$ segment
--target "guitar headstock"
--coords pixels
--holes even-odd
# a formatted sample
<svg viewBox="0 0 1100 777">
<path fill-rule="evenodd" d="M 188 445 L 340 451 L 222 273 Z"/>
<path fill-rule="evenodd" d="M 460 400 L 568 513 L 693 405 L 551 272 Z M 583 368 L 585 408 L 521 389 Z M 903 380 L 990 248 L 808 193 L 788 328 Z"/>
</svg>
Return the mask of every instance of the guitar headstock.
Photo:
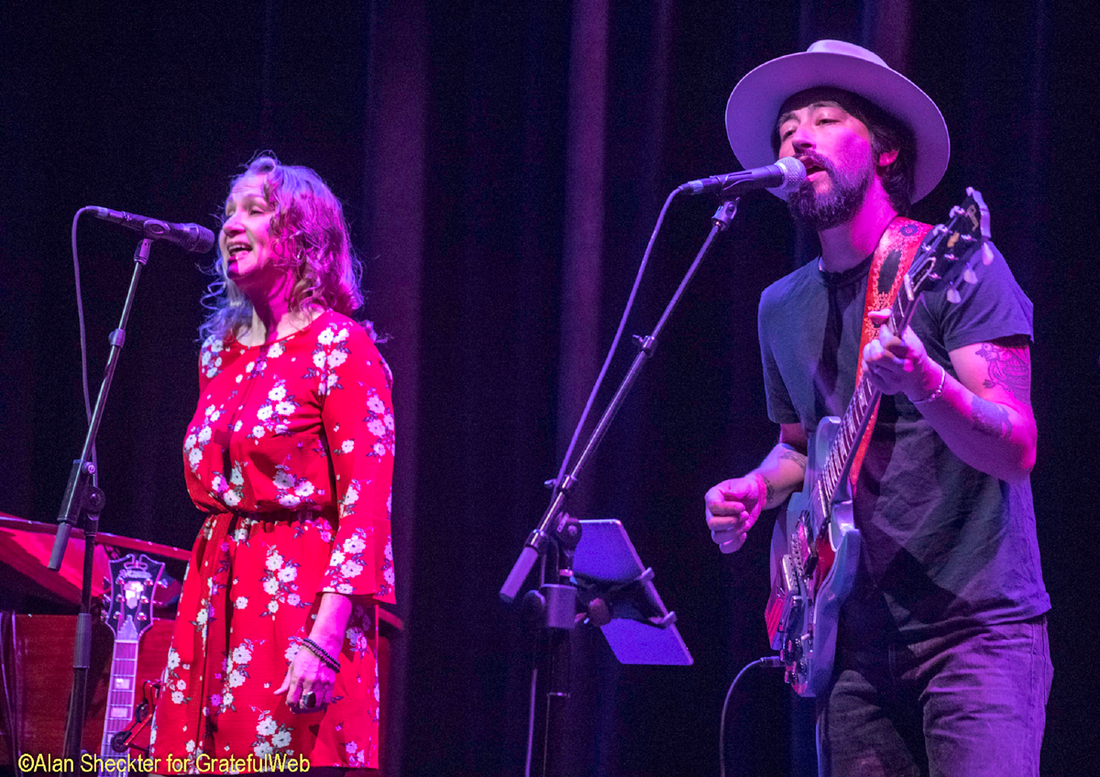
<svg viewBox="0 0 1100 777">
<path fill-rule="evenodd" d="M 972 284 L 977 282 L 976 259 L 986 266 L 992 262 L 993 254 L 988 242 L 991 236 L 989 211 L 980 192 L 972 187 L 967 187 L 967 200 L 951 209 L 948 221 L 934 227 L 925 238 L 909 273 L 914 295 L 923 292 L 926 286 L 946 279 L 951 283 L 946 295 L 949 301 L 956 303 L 962 299 L 958 289 L 959 281 Z"/>
<path fill-rule="evenodd" d="M 136 559 L 133 553 L 110 562 L 110 590 L 105 621 L 115 634 L 116 639 L 135 640 L 152 625 L 152 612 L 155 587 L 164 571 L 166 565 L 143 554 Z"/>
</svg>

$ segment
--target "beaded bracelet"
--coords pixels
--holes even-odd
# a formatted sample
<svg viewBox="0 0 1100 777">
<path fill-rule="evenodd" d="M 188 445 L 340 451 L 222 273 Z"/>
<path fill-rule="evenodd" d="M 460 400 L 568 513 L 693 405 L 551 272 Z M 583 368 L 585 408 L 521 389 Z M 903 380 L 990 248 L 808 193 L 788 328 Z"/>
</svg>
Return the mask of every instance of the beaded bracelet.
<svg viewBox="0 0 1100 777">
<path fill-rule="evenodd" d="M 937 387 L 930 395 L 923 399 L 917 400 L 913 400 L 913 404 L 926 404 L 931 402 L 938 398 L 942 395 L 945 386 L 946 378 L 946 370 L 941 364 L 941 379 Z"/>
<path fill-rule="evenodd" d="M 316 643 L 308 637 L 300 638 L 300 644 L 305 647 L 326 666 L 331 669 L 334 673 L 339 673 L 340 669 L 339 662 Z"/>
</svg>

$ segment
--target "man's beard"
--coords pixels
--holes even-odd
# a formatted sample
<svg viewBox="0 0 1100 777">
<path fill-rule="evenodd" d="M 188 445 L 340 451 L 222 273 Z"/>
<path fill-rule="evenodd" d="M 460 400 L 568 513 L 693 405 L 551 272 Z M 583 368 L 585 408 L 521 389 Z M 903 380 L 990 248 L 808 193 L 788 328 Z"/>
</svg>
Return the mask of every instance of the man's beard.
<svg viewBox="0 0 1100 777">
<path fill-rule="evenodd" d="M 842 173 L 831 161 L 816 155 L 809 155 L 809 161 L 824 169 L 832 183 L 829 192 L 820 195 L 815 191 L 813 182 L 807 181 L 797 190 L 788 196 L 787 203 L 792 216 L 817 231 L 832 228 L 851 220 L 862 203 L 871 181 L 872 173 L 871 165 L 867 165 Z"/>
</svg>

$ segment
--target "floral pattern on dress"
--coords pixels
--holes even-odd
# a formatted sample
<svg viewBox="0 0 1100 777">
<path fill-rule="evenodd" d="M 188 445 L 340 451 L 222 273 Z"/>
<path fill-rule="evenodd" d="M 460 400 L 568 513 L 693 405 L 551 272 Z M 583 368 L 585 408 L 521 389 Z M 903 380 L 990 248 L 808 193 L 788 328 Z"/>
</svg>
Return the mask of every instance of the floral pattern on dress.
<svg viewBox="0 0 1100 777">
<path fill-rule="evenodd" d="M 332 524 L 323 516 L 317 516 L 315 517 L 306 517 L 296 524 L 296 538 L 300 538 L 308 532 L 316 532 L 322 541 L 327 544 L 331 544 L 334 531 Z"/>
<path fill-rule="evenodd" d="M 277 501 L 279 505 L 289 509 L 295 509 L 303 506 L 316 504 L 315 498 L 325 497 L 325 491 L 316 489 L 312 482 L 304 477 L 297 477 L 290 471 L 290 467 L 286 463 L 276 466 L 277 473 L 273 481 L 277 491 Z"/>
<path fill-rule="evenodd" d="M 221 418 L 224 410 L 224 405 L 220 406 L 210 404 L 204 409 L 202 422 L 185 438 L 184 446 L 185 458 L 189 467 L 194 474 L 198 471 L 207 445 L 211 440 L 215 426 Z"/>
<path fill-rule="evenodd" d="M 308 606 L 299 595 L 297 582 L 299 563 L 281 556 L 277 549 L 271 548 L 267 552 L 266 569 L 261 581 L 262 590 L 270 597 L 266 606 L 266 612 L 262 613 L 261 617 L 273 615 L 278 611 L 281 604 L 285 604 L 291 607 L 303 608 Z"/>
<path fill-rule="evenodd" d="M 347 327 L 339 324 L 332 324 L 321 331 L 317 339 L 317 345 L 312 354 L 311 365 L 304 377 L 311 379 L 320 378 L 317 387 L 318 393 L 324 396 L 336 389 L 343 388 L 340 382 L 341 373 L 340 369 L 351 352 L 348 342 L 350 333 Z"/>
<path fill-rule="evenodd" d="M 349 619 L 346 635 L 347 644 L 354 653 L 361 656 L 366 656 L 370 650 L 370 641 L 375 630 L 375 624 L 373 618 L 373 608 L 368 608 L 358 603 L 354 605 L 352 614 Z"/>
<path fill-rule="evenodd" d="M 364 420 L 370 433 L 376 438 L 371 450 L 370 455 L 378 456 L 395 455 L 395 423 L 392 411 L 373 389 L 368 392 L 367 404 L 368 414 Z"/>
<path fill-rule="evenodd" d="M 252 660 L 252 656 L 259 644 L 253 640 L 246 638 L 224 657 L 224 663 L 220 674 L 214 676 L 221 681 L 220 690 L 209 695 L 210 716 L 215 717 L 228 711 L 236 711 L 234 689 L 239 688 L 250 678 L 249 665 Z"/>
<path fill-rule="evenodd" d="M 179 654 L 174 648 L 170 646 L 165 672 L 162 678 L 162 686 L 163 692 L 168 692 L 171 703 L 179 705 L 191 702 L 191 696 L 186 695 L 188 688 L 186 680 L 180 673 L 181 662 Z M 190 668 L 184 664 L 185 670 Z"/>
<path fill-rule="evenodd" d="M 294 754 L 290 746 L 292 742 L 292 727 L 278 722 L 269 710 L 260 710 L 258 720 L 255 731 L 256 737 L 252 744 L 252 754 L 258 757 L 273 755 L 283 755 L 290 756 Z"/>
<path fill-rule="evenodd" d="M 356 589 L 355 580 L 368 568 L 364 552 L 369 548 L 365 529 L 356 528 L 353 533 L 335 548 L 330 555 L 329 566 L 326 575 L 325 590 L 331 590 L 343 594 L 352 594 Z M 348 487 L 348 493 L 352 493 L 352 487 Z"/>
<path fill-rule="evenodd" d="M 395 585 L 395 576 L 393 558 L 392 540 L 387 539 L 383 554 L 382 574 L 386 589 L 388 592 L 393 590 Z"/>
<path fill-rule="evenodd" d="M 366 749 L 361 749 L 357 743 L 353 741 L 349 741 L 345 746 L 349 766 L 353 768 L 366 768 L 368 753 Z"/>
<path fill-rule="evenodd" d="M 231 508 L 235 507 L 240 504 L 243 497 L 244 481 L 241 464 L 235 464 L 232 468 L 228 480 L 222 472 L 215 471 L 212 475 L 211 482 L 212 496 L 219 499 Z"/>
<path fill-rule="evenodd" d="M 221 371 L 223 364 L 223 359 L 221 355 L 224 348 L 223 342 L 209 337 L 204 344 L 200 356 L 200 373 L 208 380 L 212 379 Z"/>
<path fill-rule="evenodd" d="M 331 310 L 318 316 L 308 328 L 266 346 L 247 348 L 232 340 L 204 343 L 199 360 L 199 402 L 184 442 L 185 477 L 192 500 L 207 515 L 195 544 L 180 600 L 162 695 L 155 711 L 153 757 L 182 757 L 194 771 L 199 755 L 246 757 L 260 752 L 305 754 L 315 766 L 377 767 L 378 705 L 374 602 L 394 602 L 390 509 L 394 443 L 390 372 L 362 327 Z M 323 592 L 338 591 L 357 597 L 341 649 L 333 703 L 314 713 L 296 716 L 274 692 L 280 686 Z"/>
<path fill-rule="evenodd" d="M 214 611 L 209 598 L 205 596 L 199 603 L 194 620 L 190 621 L 197 631 L 201 633 L 203 639 L 205 639 L 208 627 L 208 623 L 214 618 Z"/>
<path fill-rule="evenodd" d="M 288 393 L 285 380 L 279 380 L 268 392 L 266 399 L 256 412 L 256 422 L 246 436 L 257 443 L 268 433 L 283 435 L 289 434 L 289 420 L 300 405 L 292 394 Z"/>
</svg>

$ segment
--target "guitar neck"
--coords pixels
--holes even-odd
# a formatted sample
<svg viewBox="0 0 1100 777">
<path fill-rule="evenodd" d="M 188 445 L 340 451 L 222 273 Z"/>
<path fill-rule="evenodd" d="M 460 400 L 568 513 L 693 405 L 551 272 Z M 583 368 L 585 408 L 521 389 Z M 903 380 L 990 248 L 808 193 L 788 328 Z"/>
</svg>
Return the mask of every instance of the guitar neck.
<svg viewBox="0 0 1100 777">
<path fill-rule="evenodd" d="M 111 741 L 114 736 L 128 727 L 131 721 L 135 703 L 138 650 L 138 639 L 115 638 L 103 734 L 100 751 L 101 759 L 115 759 L 124 758 L 126 754 L 117 752 L 111 747 Z M 126 774 L 126 770 L 114 771 L 101 770 L 99 774 Z"/>
<path fill-rule="evenodd" d="M 859 442 L 863 437 L 872 414 L 881 394 L 872 387 L 866 375 L 862 373 L 850 401 L 841 420 L 841 430 L 834 440 L 814 487 L 814 497 L 822 509 L 820 515 L 829 515 L 828 507 L 835 497 L 839 488 L 849 474 Z M 890 326 L 896 332 L 903 331 L 909 324 L 915 311 L 919 294 L 914 292 L 907 276 L 890 311 Z"/>
</svg>

